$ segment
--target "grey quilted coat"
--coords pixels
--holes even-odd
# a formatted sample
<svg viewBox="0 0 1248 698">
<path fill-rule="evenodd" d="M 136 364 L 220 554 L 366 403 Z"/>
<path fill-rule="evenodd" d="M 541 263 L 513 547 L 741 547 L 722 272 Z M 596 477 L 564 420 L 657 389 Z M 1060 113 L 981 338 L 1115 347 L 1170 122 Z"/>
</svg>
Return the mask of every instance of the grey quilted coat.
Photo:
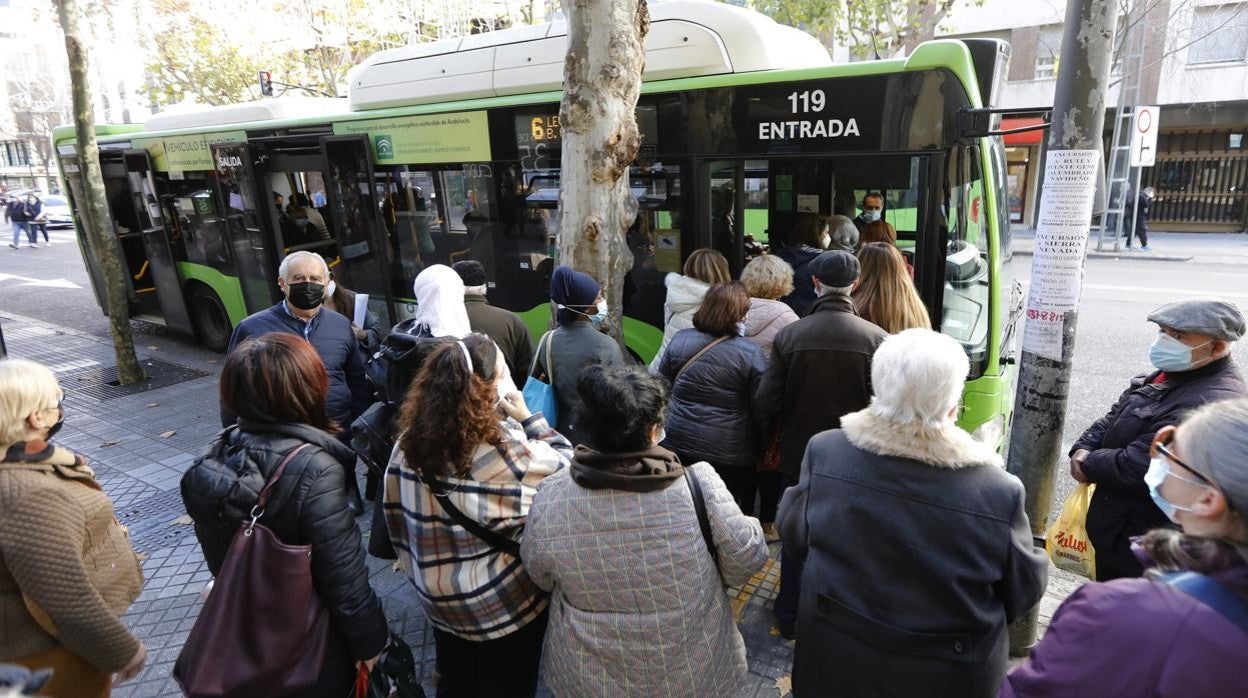
<svg viewBox="0 0 1248 698">
<path fill-rule="evenodd" d="M 732 694 L 747 671 L 745 648 L 721 581 L 740 586 L 764 565 L 768 552 L 758 520 L 742 514 L 717 473 L 705 462 L 691 466 L 702 487 L 719 559 L 718 572 L 702 537 L 687 483 L 680 477 L 663 490 L 642 493 L 580 487 L 565 469 L 541 482 L 528 519 L 521 552 L 529 575 L 536 584 L 552 593 L 542 666 L 545 683 L 558 696 L 724 696 Z"/>
</svg>

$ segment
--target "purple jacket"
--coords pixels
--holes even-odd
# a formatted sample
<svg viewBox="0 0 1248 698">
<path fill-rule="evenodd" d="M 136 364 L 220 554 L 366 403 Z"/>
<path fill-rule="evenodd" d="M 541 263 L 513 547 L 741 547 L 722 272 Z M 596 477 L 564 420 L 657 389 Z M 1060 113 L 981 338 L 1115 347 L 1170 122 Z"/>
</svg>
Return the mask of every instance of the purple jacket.
<svg viewBox="0 0 1248 698">
<path fill-rule="evenodd" d="M 1161 583 L 1137 577 L 1083 585 L 1060 606 L 1045 636 L 1026 661 L 1008 675 L 997 698 L 1066 698 L 1072 696 L 1112 696 L 1116 698 L 1224 698 L 1244 689 L 1244 667 L 1248 665 L 1248 635 L 1217 612 L 1183 592 Z M 1248 562 L 1210 576 L 1243 596 L 1248 598 Z"/>
</svg>

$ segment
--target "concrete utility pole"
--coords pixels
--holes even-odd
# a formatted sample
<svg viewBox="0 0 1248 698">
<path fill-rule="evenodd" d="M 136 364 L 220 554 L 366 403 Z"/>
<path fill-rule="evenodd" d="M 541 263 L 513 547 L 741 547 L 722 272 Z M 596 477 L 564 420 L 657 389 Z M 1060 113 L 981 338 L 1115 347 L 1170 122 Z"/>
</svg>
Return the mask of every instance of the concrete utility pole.
<svg viewBox="0 0 1248 698">
<path fill-rule="evenodd" d="M 1043 536 L 1047 523 L 1056 470 L 1061 457 L 1061 441 L 1067 406 L 1081 284 L 1100 161 L 1116 4 L 1111 0 L 1068 0 L 1054 105 L 1048 142 L 1044 184 L 1038 221 L 1007 468 L 1021 479 L 1026 488 L 1026 508 L 1034 535 Z M 1021 656 L 1036 642 L 1037 607 L 1010 627 L 1011 652 Z"/>
</svg>

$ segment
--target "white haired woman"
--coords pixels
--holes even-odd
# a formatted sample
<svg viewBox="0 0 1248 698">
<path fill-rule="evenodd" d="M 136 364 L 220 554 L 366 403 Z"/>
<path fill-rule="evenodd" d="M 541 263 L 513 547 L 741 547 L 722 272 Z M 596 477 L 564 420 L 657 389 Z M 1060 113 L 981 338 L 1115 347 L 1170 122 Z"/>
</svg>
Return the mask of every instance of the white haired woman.
<svg viewBox="0 0 1248 698">
<path fill-rule="evenodd" d="M 1177 427 L 1163 427 L 1152 441 L 1149 472 L 1144 478 L 1154 503 L 1183 530 L 1156 529 L 1135 540 L 1134 551 L 1148 567 L 1145 578 L 1125 578 L 1083 585 L 1061 605 L 1044 637 L 1025 662 L 1010 673 L 1000 693 L 1003 698 L 1053 698 L 1076 695 L 1207 698 L 1234 695 L 1243 690 L 1243 671 L 1248 652 L 1248 530 L 1243 513 L 1248 510 L 1248 398 L 1207 404 L 1193 412 Z"/>
<path fill-rule="evenodd" d="M 911 329 L 885 339 L 873 357 L 872 378 L 875 395 L 869 408 L 842 417 L 842 429 L 822 432 L 809 440 L 799 485 L 787 490 L 781 502 L 778 522 L 785 552 L 804 559 L 793 676 L 794 695 L 924 695 L 978 698 L 995 695 L 1007 668 L 1007 623 L 1022 615 L 1042 597 L 1048 571 L 1046 553 L 1034 547 L 1021 483 L 1002 469 L 999 455 L 958 427 L 955 420 L 969 360 L 957 341 L 930 330 Z"/>
<path fill-rule="evenodd" d="M 50 369 L 27 360 L 0 360 L 0 448 L 5 449 L 0 476 L 0 663 L 17 664 L 32 669 L 52 668 L 55 672 L 41 694 L 61 698 L 93 698 L 110 695 L 112 680 L 124 681 L 141 672 L 147 656 L 143 645 L 119 619 L 140 593 L 143 573 L 124 529 L 117 523 L 112 505 L 82 457 L 50 442 L 64 422 L 63 393 Z"/>
</svg>

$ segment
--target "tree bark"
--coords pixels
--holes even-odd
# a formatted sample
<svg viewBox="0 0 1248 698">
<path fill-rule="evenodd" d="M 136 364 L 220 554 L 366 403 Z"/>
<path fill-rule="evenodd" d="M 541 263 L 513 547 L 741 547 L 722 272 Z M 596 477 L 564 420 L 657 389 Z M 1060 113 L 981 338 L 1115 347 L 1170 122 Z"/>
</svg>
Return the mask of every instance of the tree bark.
<svg viewBox="0 0 1248 698">
<path fill-rule="evenodd" d="M 119 382 L 124 385 L 144 380 L 144 374 L 135 354 L 130 324 L 126 279 L 111 226 L 111 221 L 99 158 L 99 152 L 94 130 L 94 118 L 89 79 L 87 49 L 80 34 L 78 0 L 55 0 L 65 39 L 71 83 L 77 154 L 85 201 L 79 202 L 86 207 L 87 217 L 83 227 L 103 275 L 110 327 L 117 364 Z"/>
<path fill-rule="evenodd" d="M 649 28 L 647 0 L 562 0 L 568 27 L 568 51 L 565 63 L 563 96 L 560 111 L 562 151 L 558 261 L 590 275 L 601 284 L 609 306 L 608 332 L 620 342 L 624 277 L 631 268 L 633 257 L 626 243 L 626 233 L 637 217 L 638 203 L 628 189 L 628 172 L 642 141 L 635 117 L 644 65 L 644 40 Z"/>
</svg>

